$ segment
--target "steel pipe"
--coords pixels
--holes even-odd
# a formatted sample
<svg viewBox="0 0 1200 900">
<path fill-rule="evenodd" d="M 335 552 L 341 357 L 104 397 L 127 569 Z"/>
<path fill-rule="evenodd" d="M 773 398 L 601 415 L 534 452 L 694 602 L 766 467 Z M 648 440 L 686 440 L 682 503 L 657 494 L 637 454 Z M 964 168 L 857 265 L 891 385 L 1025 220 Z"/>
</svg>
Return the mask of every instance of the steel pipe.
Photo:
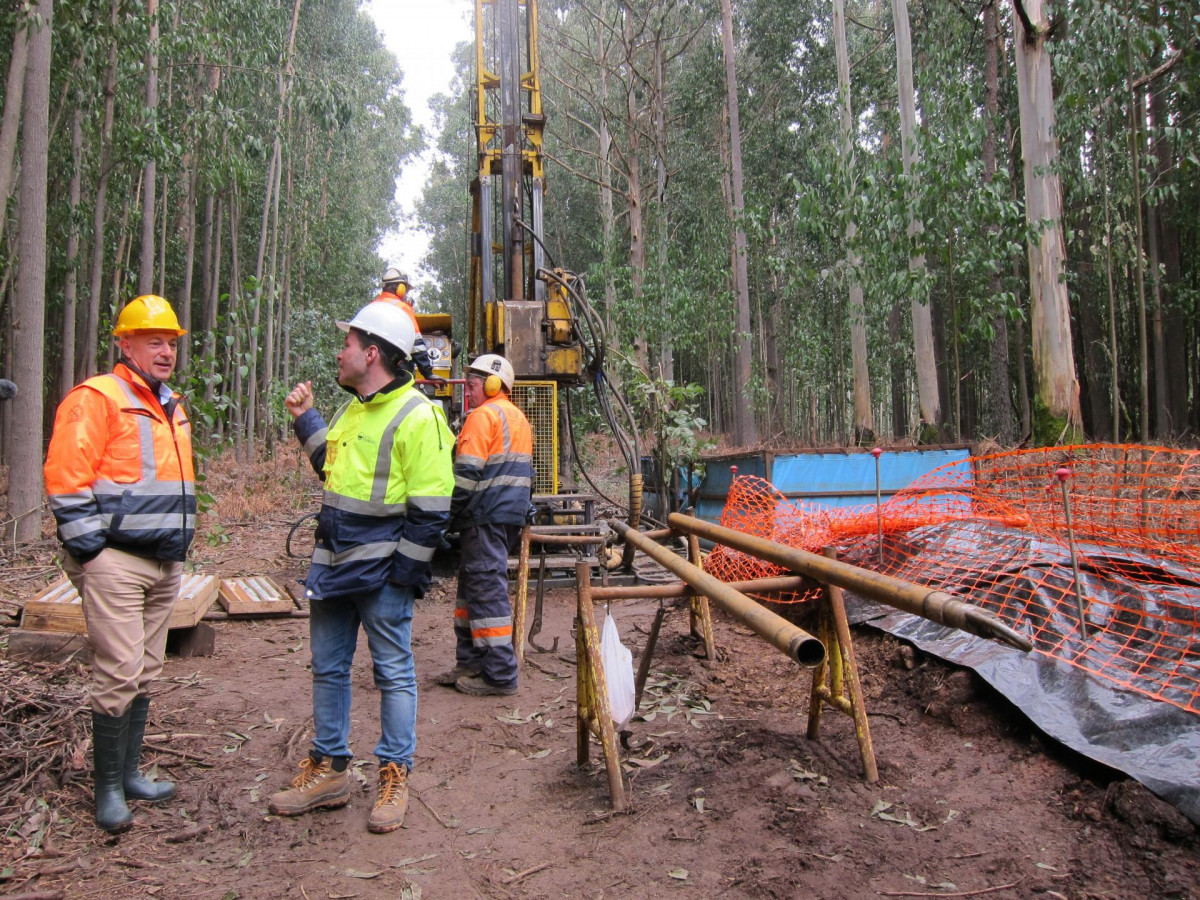
<svg viewBox="0 0 1200 900">
<path fill-rule="evenodd" d="M 654 585 L 606 586 L 592 588 L 592 598 L 597 601 L 668 599 L 678 599 L 696 596 L 698 592 L 688 584 L 660 584 Z M 811 581 L 800 576 L 788 575 L 726 583 L 728 586 L 740 592 L 761 594 L 802 591 L 811 586 Z M 642 532 L 643 537 L 649 533 Z"/>
<path fill-rule="evenodd" d="M 604 535 L 554 534 L 539 533 L 535 527 L 530 534 L 530 542 L 544 545 L 563 546 L 590 546 L 604 543 L 606 539 Z"/>
<path fill-rule="evenodd" d="M 692 517 L 674 513 L 668 517 L 668 524 L 681 533 L 692 534 L 752 555 L 758 558 L 892 606 L 896 608 L 975 635 L 1000 641 L 1027 652 L 1033 649 L 1032 641 L 983 609 L 965 603 L 949 594 L 861 568 L 720 526 Z"/>
<path fill-rule="evenodd" d="M 662 565 L 718 605 L 733 617 L 805 668 L 814 668 L 824 662 L 826 652 L 823 642 L 775 613 L 768 610 L 747 596 L 647 538 L 624 522 L 613 519 L 609 523 L 625 540 L 628 544 Z"/>
</svg>

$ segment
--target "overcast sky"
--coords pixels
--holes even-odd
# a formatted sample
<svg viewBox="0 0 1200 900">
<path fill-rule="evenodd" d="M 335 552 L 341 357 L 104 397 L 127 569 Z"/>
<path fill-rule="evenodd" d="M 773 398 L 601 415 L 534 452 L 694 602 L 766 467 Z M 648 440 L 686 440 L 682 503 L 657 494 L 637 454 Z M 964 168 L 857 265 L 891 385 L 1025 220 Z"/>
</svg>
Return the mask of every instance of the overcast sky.
<svg viewBox="0 0 1200 900">
<path fill-rule="evenodd" d="M 365 0 L 363 7 L 374 19 L 387 45 L 396 55 L 403 71 L 404 98 L 417 124 L 431 131 L 433 122 L 427 101 L 435 94 L 447 91 L 453 76 L 452 50 L 458 42 L 473 39 L 473 3 L 469 0 Z M 381 243 L 380 254 L 389 262 L 405 269 L 419 286 L 422 276 L 416 269 L 427 248 L 425 236 L 409 225 L 402 225 L 399 230 L 388 234 Z M 413 162 L 405 168 L 397 182 L 397 197 L 406 213 L 411 214 L 428 172 L 429 161 L 427 157 Z M 464 194 L 464 211 L 470 198 Z"/>
</svg>

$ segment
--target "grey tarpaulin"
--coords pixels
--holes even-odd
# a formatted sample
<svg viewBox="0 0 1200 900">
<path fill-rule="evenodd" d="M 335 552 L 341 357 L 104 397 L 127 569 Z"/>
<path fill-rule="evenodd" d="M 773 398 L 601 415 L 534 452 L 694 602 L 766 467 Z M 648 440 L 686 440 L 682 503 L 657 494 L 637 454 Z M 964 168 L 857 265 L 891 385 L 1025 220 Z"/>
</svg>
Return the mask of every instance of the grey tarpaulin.
<svg viewBox="0 0 1200 900">
<path fill-rule="evenodd" d="M 1022 710 L 1039 729 L 1077 752 L 1129 775 L 1181 810 L 1192 821 L 1200 825 L 1200 715 L 1133 691 L 1040 651 L 1025 654 L 994 641 L 979 638 L 888 607 L 854 598 L 849 612 L 853 622 L 871 624 L 947 661 L 970 668 Z M 1168 602 L 1177 614 L 1181 608 L 1200 618 L 1200 585 L 1194 572 L 1134 553 L 1122 557 L 1109 548 L 1082 547 L 1105 565 L 1082 573 L 1090 610 L 1105 608 L 1106 596 L 1138 597 L 1147 610 Z M 1062 569 L 1060 583 L 1073 581 L 1070 563 L 1061 547 L 1024 537 L 1036 545 L 1022 565 L 1030 568 L 1027 576 L 1009 560 L 1002 574 L 1003 581 L 1024 580 L 1031 606 L 1040 606 L 1044 620 L 1064 630 L 1060 653 L 1070 652 L 1078 643 L 1075 614 L 1061 592 L 1050 596 L 1038 586 L 1047 582 L 1047 569 Z M 1172 644 L 1178 652 L 1175 671 L 1183 674 L 1182 682 L 1195 684 L 1200 668 L 1200 647 L 1170 624 L 1149 622 L 1153 633 L 1146 635 L 1147 620 L 1137 624 L 1138 638 L 1145 638 L 1160 648 Z M 947 529 L 980 529 L 978 522 L 933 526 L 923 535 L 909 534 L 913 565 L 920 565 L 920 547 L 941 544 Z M 1162 568 L 1172 584 L 1156 584 L 1151 592 L 1143 583 L 1122 583 L 1123 571 L 1148 565 Z M 1108 657 L 1105 666 L 1124 669 L 1138 664 L 1126 658 Z M 1106 635 L 1101 633 L 1087 652 L 1105 652 Z M 993 537 L 1003 543 L 1015 535 L 999 526 Z M 973 592 L 958 591 L 966 599 L 976 601 Z"/>
</svg>

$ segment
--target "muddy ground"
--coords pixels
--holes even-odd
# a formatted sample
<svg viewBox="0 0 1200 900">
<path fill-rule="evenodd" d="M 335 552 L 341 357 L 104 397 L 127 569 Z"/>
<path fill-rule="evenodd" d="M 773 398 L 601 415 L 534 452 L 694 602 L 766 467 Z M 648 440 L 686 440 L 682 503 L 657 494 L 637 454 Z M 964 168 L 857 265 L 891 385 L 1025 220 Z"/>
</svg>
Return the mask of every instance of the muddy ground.
<svg viewBox="0 0 1200 900">
<path fill-rule="evenodd" d="M 717 611 L 718 661 L 703 660 L 681 610 L 668 616 L 624 767 L 631 808 L 613 815 L 599 745 L 593 742 L 590 767 L 576 766 L 571 590 L 548 594 L 545 623 L 514 698 L 474 698 L 428 684 L 425 679 L 451 664 L 454 579 L 444 576 L 418 605 L 413 640 L 420 683 L 417 755 L 406 827 L 391 835 L 369 835 L 365 826 L 374 795 L 378 707 L 364 641 L 356 661 L 353 736 L 360 787 L 349 807 L 286 820 L 267 814 L 266 798 L 290 779 L 311 735 L 307 623 L 303 618 L 213 621 L 217 646 L 211 657 L 170 658 L 154 693 L 147 760 L 179 785 L 179 798 L 162 808 L 137 805 L 134 829 L 112 838 L 93 826 L 86 754 L 34 780 L 21 803 L 0 811 L 0 894 L 44 898 L 306 898 L 793 897 L 1200 898 L 1200 838 L 1185 818 L 1141 787 L 1050 743 L 1004 700 L 976 679 L 867 628 L 853 631 L 881 778 L 865 784 L 851 720 L 827 710 L 816 742 L 805 738 L 811 676 Z M 219 502 L 195 553 L 200 569 L 224 575 L 267 574 L 292 582 L 304 569 L 282 551 L 288 523 L 312 503 L 311 485 L 295 461 L 264 476 L 271 486 L 214 478 L 208 486 Z M 54 545 L 0 563 L 4 600 L 31 595 Z M 658 603 L 638 600 L 612 609 L 636 663 Z M 72 689 L 85 682 L 79 669 L 66 677 Z M 75 723 L 87 721 L 82 699 Z"/>
</svg>

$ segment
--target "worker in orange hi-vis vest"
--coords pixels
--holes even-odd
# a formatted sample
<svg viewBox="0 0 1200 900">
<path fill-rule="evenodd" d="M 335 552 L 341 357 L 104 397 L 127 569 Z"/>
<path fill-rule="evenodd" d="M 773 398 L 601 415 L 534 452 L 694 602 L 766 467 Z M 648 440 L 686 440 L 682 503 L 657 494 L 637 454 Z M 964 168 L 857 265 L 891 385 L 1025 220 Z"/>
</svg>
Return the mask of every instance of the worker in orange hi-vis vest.
<svg viewBox="0 0 1200 900">
<path fill-rule="evenodd" d="M 164 383 L 174 373 L 179 338 L 186 333 L 166 299 L 146 294 L 130 301 L 119 314 L 113 334 L 120 342 L 121 359 L 112 373 L 92 377 L 70 391 L 58 408 L 44 468 L 44 480 L 65 552 L 63 567 L 81 597 L 93 657 L 91 694 L 96 820 L 105 831 L 122 832 L 133 823 L 127 800 L 166 801 L 176 794 L 172 782 L 147 780 L 139 771 L 141 747 L 148 715 L 149 687 L 162 670 L 170 614 L 178 594 L 183 563 L 194 535 L 197 510 L 190 426 L 179 395 Z"/>
<path fill-rule="evenodd" d="M 425 340 L 422 336 L 411 296 L 411 284 L 408 276 L 392 265 L 386 269 L 381 282 L 382 292 L 375 297 L 375 302 L 390 302 L 403 311 L 409 318 L 417 336 L 412 355 L 412 363 L 422 379 L 443 381 L 435 377 Z"/>
<path fill-rule="evenodd" d="M 531 497 L 534 478 L 532 432 L 527 418 L 509 399 L 514 381 L 514 367 L 500 355 L 488 354 L 479 357 L 466 369 L 466 389 L 471 408 L 458 439 L 454 466 L 455 486 L 451 502 L 449 530 L 460 531 L 461 555 L 454 623 L 456 639 L 456 666 L 436 677 L 435 682 L 471 695 L 510 695 L 517 691 L 518 673 L 512 638 L 512 609 L 507 586 L 507 560 L 532 509 Z"/>
</svg>

